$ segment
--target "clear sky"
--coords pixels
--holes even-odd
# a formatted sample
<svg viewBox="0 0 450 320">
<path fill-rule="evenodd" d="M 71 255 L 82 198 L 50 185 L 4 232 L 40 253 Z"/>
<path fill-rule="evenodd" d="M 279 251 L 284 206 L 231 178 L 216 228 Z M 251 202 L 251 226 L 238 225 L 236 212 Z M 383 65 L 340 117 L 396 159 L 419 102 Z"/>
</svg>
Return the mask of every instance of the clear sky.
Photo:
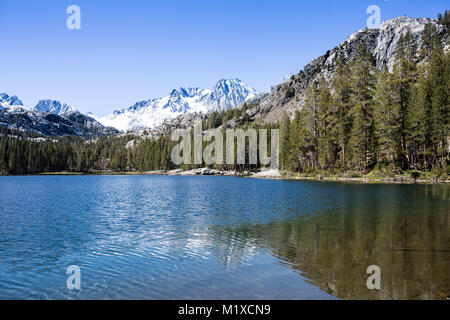
<svg viewBox="0 0 450 320">
<path fill-rule="evenodd" d="M 127 107 L 140 100 L 158 97 L 168 94 L 170 90 L 181 86 L 211 88 L 217 80 L 224 78 L 237 78 L 260 91 L 265 91 L 291 73 L 296 73 L 307 63 L 346 39 L 352 33 L 366 26 L 367 15 L 366 10 L 369 5 L 378 5 L 381 9 L 381 19 L 385 20 L 405 14 L 412 17 L 433 17 L 450 7 L 448 0 L 341 0 L 315 0 L 311 1 L 289 0 L 163 0 L 159 1 L 51 0 L 0 0 L 0 92 L 16 95 L 28 106 L 33 107 L 39 99 L 47 98 L 60 100 L 85 112 L 90 111 L 102 115 Z M 66 29 L 67 7 L 74 4 L 81 8 L 81 30 Z"/>
</svg>

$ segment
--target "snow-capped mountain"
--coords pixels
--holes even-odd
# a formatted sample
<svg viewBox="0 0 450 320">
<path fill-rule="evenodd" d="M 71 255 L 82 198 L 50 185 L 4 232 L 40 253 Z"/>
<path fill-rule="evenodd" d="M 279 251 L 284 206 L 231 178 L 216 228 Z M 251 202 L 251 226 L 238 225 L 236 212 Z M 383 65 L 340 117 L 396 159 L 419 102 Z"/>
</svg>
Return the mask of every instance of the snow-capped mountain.
<svg viewBox="0 0 450 320">
<path fill-rule="evenodd" d="M 3 111 L 7 111 L 20 110 L 24 109 L 22 102 L 17 96 L 10 96 L 5 93 L 0 93 L 0 110 Z"/>
<path fill-rule="evenodd" d="M 94 137 L 104 135 L 115 135 L 120 132 L 113 128 L 107 128 L 88 115 L 82 114 L 74 108 L 68 106 L 57 101 L 47 100 L 41 100 L 32 110 L 24 106 L 21 101 L 15 96 L 10 96 L 5 93 L 0 93 L 0 125 L 12 129 L 32 132 L 48 136 L 55 136 L 74 135 L 88 137 Z"/>
<path fill-rule="evenodd" d="M 78 111 L 75 108 L 71 107 L 66 104 L 62 104 L 58 101 L 52 100 L 40 100 L 36 106 L 34 107 L 33 111 L 51 113 L 59 115 L 62 114 L 69 112 L 74 112 Z"/>
<path fill-rule="evenodd" d="M 127 109 L 115 111 L 113 113 L 101 118 L 97 118 L 103 125 L 112 127 L 124 131 L 129 131 L 153 128 L 160 125 L 166 120 L 170 120 L 187 113 L 201 112 L 205 113 L 213 111 L 222 111 L 237 107 L 247 100 L 251 99 L 259 94 L 256 90 L 244 84 L 241 80 L 237 79 L 226 80 L 224 79 L 217 82 L 216 86 L 212 89 L 190 88 L 181 88 L 174 90 L 168 95 L 164 97 L 139 102 Z"/>
<path fill-rule="evenodd" d="M 178 116 L 197 112 L 202 113 L 226 110 L 236 107 L 258 95 L 257 91 L 237 80 L 220 80 L 212 90 L 197 88 L 181 88 L 173 91 L 165 97 L 139 102 L 127 109 L 115 112 L 103 118 L 99 118 L 91 113 L 82 114 L 75 108 L 55 100 L 40 100 L 34 108 L 26 108 L 17 96 L 10 96 L 5 93 L 0 93 L 0 126 L 54 136 L 70 135 L 93 136 L 115 134 L 120 133 L 116 129 L 124 131 L 153 128 L 161 124 L 166 120 L 172 120 Z"/>
</svg>

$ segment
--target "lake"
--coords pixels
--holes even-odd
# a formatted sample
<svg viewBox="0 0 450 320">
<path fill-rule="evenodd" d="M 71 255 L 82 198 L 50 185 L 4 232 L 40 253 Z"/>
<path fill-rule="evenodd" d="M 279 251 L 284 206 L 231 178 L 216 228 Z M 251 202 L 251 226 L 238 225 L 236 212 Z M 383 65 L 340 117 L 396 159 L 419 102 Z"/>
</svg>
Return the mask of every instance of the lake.
<svg viewBox="0 0 450 320">
<path fill-rule="evenodd" d="M 0 177 L 0 299 L 358 299 L 442 299 L 450 295 L 450 215 L 449 211 L 450 189 L 448 185 L 413 185 L 357 184 L 264 180 L 230 177 L 142 176 L 30 176 L 26 177 Z M 79 266 L 81 273 L 81 290 L 68 290 L 66 269 L 73 265 Z M 367 285 L 367 267 L 378 265 L 381 271 L 381 290 L 368 290 Z"/>
</svg>

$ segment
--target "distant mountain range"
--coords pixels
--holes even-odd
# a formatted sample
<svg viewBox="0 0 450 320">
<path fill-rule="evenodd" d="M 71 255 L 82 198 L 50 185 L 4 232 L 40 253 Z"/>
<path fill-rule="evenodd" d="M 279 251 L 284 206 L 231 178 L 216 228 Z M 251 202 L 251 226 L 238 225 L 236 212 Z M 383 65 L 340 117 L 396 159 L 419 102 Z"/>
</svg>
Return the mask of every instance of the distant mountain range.
<svg viewBox="0 0 450 320">
<path fill-rule="evenodd" d="M 42 100 L 32 109 L 27 108 L 23 105 L 22 101 L 15 96 L 10 96 L 5 93 L 0 93 L 0 126 L 4 126 L 13 129 L 31 132 L 48 136 L 60 136 L 71 135 L 89 137 L 95 137 L 105 135 L 115 135 L 121 133 L 116 129 L 104 126 L 96 120 L 89 116 L 81 113 L 74 108 L 56 101 L 48 100 Z"/>
<path fill-rule="evenodd" d="M 239 106 L 244 102 L 257 96 L 258 92 L 237 79 L 220 80 L 213 89 L 189 88 L 181 88 L 174 90 L 165 97 L 138 102 L 127 109 L 119 110 L 101 118 L 91 113 L 83 114 L 75 108 L 61 102 L 52 100 L 40 100 L 34 108 L 27 108 L 17 96 L 10 96 L 5 93 L 0 94 L 0 126 L 6 126 L 10 128 L 33 132 L 45 135 L 60 136 L 66 135 L 93 136 L 117 134 L 121 132 L 134 131 L 144 129 L 150 129 L 160 125 L 165 121 L 172 120 L 178 116 L 193 113 L 205 113 L 226 110 Z"/>
<path fill-rule="evenodd" d="M 198 112 L 207 113 L 213 111 L 221 111 L 226 110 L 240 106 L 244 102 L 257 96 L 258 92 L 254 89 L 246 85 L 240 79 L 232 79 L 226 80 L 224 79 L 217 82 L 213 89 L 189 88 L 181 88 L 174 90 L 168 95 L 161 98 L 153 99 L 139 102 L 127 109 L 119 110 L 101 118 L 97 118 L 103 125 L 110 126 L 123 131 L 132 131 L 144 129 L 154 128 L 160 125 L 165 121 L 173 119 L 181 115 Z"/>
</svg>

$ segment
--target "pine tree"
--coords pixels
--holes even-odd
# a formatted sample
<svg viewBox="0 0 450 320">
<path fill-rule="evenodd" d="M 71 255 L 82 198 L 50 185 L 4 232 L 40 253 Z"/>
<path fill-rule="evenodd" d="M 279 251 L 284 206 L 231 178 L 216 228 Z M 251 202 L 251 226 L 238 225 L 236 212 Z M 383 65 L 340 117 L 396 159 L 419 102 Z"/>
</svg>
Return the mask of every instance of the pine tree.
<svg viewBox="0 0 450 320">
<path fill-rule="evenodd" d="M 410 100 L 407 111 L 406 122 L 406 136 L 410 163 L 416 170 L 420 168 L 421 169 L 425 166 L 426 148 L 425 144 L 426 138 L 426 123 L 425 119 L 427 114 L 426 110 L 428 91 L 427 79 L 425 73 L 422 68 L 419 73 L 419 77 L 418 84 L 411 88 Z"/>
<path fill-rule="evenodd" d="M 374 94 L 376 82 L 375 69 L 373 65 L 373 56 L 366 50 L 364 46 L 360 45 L 357 56 L 353 65 L 352 70 L 353 91 L 351 115 L 353 119 L 353 123 L 350 144 L 351 145 L 352 165 L 362 172 L 370 168 L 376 160 L 375 150 L 374 127 L 374 117 L 373 113 L 374 103 Z"/>
<path fill-rule="evenodd" d="M 289 153 L 287 159 L 289 167 L 287 168 L 291 171 L 296 172 L 301 171 L 302 153 L 302 146 L 300 138 L 301 138 L 301 120 L 300 111 L 296 110 L 294 115 L 294 119 L 292 121 L 290 125 L 289 148 Z"/>
<path fill-rule="evenodd" d="M 430 77 L 430 84 L 432 89 L 431 100 L 431 141 L 433 145 L 434 153 L 436 162 L 441 162 L 444 166 L 445 159 L 448 155 L 448 125 L 449 121 L 448 116 L 449 112 L 448 111 L 449 107 L 448 103 L 449 95 L 449 87 L 447 69 L 446 64 L 448 60 L 444 54 L 441 42 L 437 38 L 434 42 L 433 52 L 429 67 Z"/>
<path fill-rule="evenodd" d="M 305 145 L 306 151 L 309 155 L 309 165 L 314 171 L 318 166 L 318 150 L 319 128 L 319 108 L 318 101 L 320 93 L 318 85 L 315 80 L 307 91 L 306 96 L 305 103 L 302 115 L 305 125 L 306 135 L 308 136 L 307 145 Z"/>
<path fill-rule="evenodd" d="M 422 40 L 420 48 L 420 55 L 421 59 L 423 59 L 427 61 L 429 61 L 433 47 L 434 39 L 438 36 L 436 27 L 432 24 L 430 23 L 425 24 L 425 25 L 421 35 L 421 40 Z"/>
<path fill-rule="evenodd" d="M 407 149 L 408 149 L 406 137 L 407 131 L 406 123 L 407 119 L 407 111 L 410 100 L 411 89 L 417 78 L 417 70 L 415 62 L 416 51 L 415 53 L 412 33 L 409 30 L 405 35 L 401 35 L 398 44 L 397 53 L 395 57 L 395 61 L 393 73 L 392 90 L 394 97 L 394 103 L 398 107 L 399 135 L 399 145 L 400 147 L 398 156 L 401 168 L 406 170 L 409 166 L 409 160 L 407 154 Z"/>
<path fill-rule="evenodd" d="M 400 151 L 401 153 L 400 142 L 400 113 L 399 106 L 395 102 L 393 94 L 393 81 L 392 76 L 386 68 L 385 70 L 380 76 L 378 81 L 376 93 L 375 120 L 376 133 L 378 156 L 379 157 L 378 161 L 392 163 L 396 170 L 396 162 Z"/>
<path fill-rule="evenodd" d="M 332 133 L 336 138 L 338 146 L 338 153 L 340 157 L 340 164 L 342 168 L 346 169 L 346 161 L 348 157 L 348 144 L 352 122 L 350 118 L 349 113 L 351 106 L 352 87 L 351 80 L 351 72 L 349 64 L 345 64 L 343 58 L 340 58 L 337 62 L 337 67 L 335 79 L 333 81 L 332 86 L 333 90 L 332 103 L 336 109 L 336 124 Z"/>
<path fill-rule="evenodd" d="M 289 157 L 288 157 L 290 150 L 290 119 L 287 114 L 284 114 L 280 124 L 280 164 L 283 169 L 285 169 L 289 168 Z"/>
<path fill-rule="evenodd" d="M 320 78 L 318 102 L 319 108 L 317 118 L 318 116 L 318 158 L 321 168 L 326 170 L 335 166 L 335 152 L 336 138 L 333 134 L 333 128 L 336 123 L 336 117 L 335 110 L 331 102 L 331 94 L 325 82 L 324 78 Z"/>
</svg>

